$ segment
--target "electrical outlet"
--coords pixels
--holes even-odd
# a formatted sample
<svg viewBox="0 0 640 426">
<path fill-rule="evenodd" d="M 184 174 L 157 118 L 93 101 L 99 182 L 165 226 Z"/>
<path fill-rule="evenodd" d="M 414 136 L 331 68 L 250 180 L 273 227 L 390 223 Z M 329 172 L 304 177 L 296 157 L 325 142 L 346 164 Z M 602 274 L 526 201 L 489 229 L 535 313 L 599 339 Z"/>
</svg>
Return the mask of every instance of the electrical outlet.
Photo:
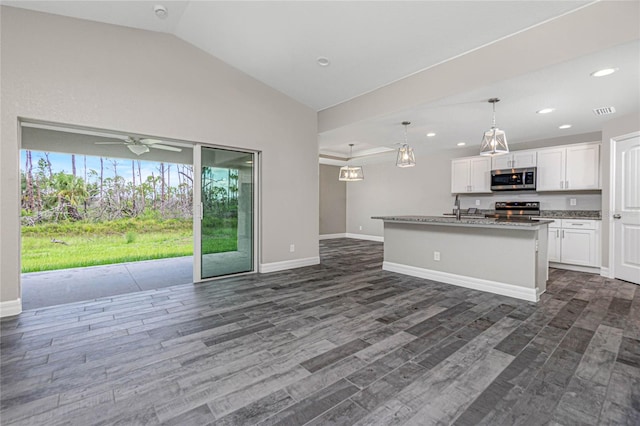
<svg viewBox="0 0 640 426">
<path fill-rule="evenodd" d="M 290 252 L 295 252 L 295 246 L 294 244 L 290 244 Z"/>
<path fill-rule="evenodd" d="M 475 204 L 476 206 L 480 206 L 481 202 L 480 204 L 480 200 L 476 199 L 478 200 L 475 200 Z"/>
<path fill-rule="evenodd" d="M 438 251 L 434 251 L 434 256 L 433 254 L 434 261 L 440 261 L 440 252 Z"/>
<path fill-rule="evenodd" d="M 364 230 L 363 229 L 362 225 L 360 225 L 359 228 L 360 231 Z"/>
<path fill-rule="evenodd" d="M 574 198 L 571 198 L 570 201 L 570 205 L 572 206 L 576 206 L 577 202 L 578 201 Z"/>
</svg>

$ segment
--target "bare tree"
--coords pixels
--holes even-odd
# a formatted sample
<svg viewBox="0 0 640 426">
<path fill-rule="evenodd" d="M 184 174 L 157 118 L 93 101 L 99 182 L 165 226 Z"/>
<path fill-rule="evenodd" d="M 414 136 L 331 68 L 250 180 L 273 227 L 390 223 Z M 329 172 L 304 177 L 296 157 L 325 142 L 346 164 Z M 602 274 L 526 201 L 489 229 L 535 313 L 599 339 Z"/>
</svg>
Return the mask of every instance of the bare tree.
<svg viewBox="0 0 640 426">
<path fill-rule="evenodd" d="M 103 192 L 104 186 L 104 161 L 103 157 L 100 157 L 100 200 L 102 201 L 104 194 L 104 190 Z"/>
<path fill-rule="evenodd" d="M 164 212 L 165 192 L 165 164 L 161 161 L 160 166 L 161 191 L 160 202 L 161 213 L 163 217 L 164 216 Z"/>
<path fill-rule="evenodd" d="M 136 178 L 135 164 L 135 160 L 131 160 L 132 170 L 132 209 L 135 215 L 137 214 L 136 209 Z"/>
<path fill-rule="evenodd" d="M 144 183 L 142 179 L 141 170 L 141 164 L 140 160 L 137 160 L 138 172 L 138 176 L 140 184 L 141 194 L 141 212 L 144 212 L 146 205 L 146 193 Z"/>
<path fill-rule="evenodd" d="M 71 154 L 71 160 L 72 170 L 72 174 L 75 178 L 76 176 L 76 170 L 75 155 L 73 154 Z"/>
<path fill-rule="evenodd" d="M 32 163 L 32 152 L 29 150 L 26 151 L 25 169 L 26 191 L 26 206 L 30 211 L 34 211 L 34 197 L 33 186 Z"/>
<path fill-rule="evenodd" d="M 46 161 L 49 174 L 49 178 L 50 180 L 53 179 L 52 166 L 51 162 L 49 158 L 49 154 L 50 153 L 46 152 L 44 154 Z"/>
</svg>

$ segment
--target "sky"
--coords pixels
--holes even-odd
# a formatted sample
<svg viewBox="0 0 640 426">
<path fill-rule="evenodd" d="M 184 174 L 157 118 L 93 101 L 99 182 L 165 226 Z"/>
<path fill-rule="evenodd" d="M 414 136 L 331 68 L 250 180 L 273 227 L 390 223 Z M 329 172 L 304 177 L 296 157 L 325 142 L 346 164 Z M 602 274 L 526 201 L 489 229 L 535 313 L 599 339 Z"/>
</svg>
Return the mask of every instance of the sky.
<svg viewBox="0 0 640 426">
<path fill-rule="evenodd" d="M 132 161 L 135 161 L 136 175 L 136 182 L 138 182 L 138 160 L 120 159 L 115 159 L 104 157 L 104 177 L 106 178 L 114 176 L 113 160 L 117 161 L 116 165 L 118 174 L 128 182 L 132 181 Z M 98 178 L 100 171 L 100 157 L 96 156 L 86 156 L 77 154 L 75 159 L 76 167 L 76 175 L 84 179 L 85 173 L 85 156 L 86 158 L 86 175 L 89 182 L 96 181 L 90 177 L 89 170 L 95 170 L 98 174 Z M 52 173 L 64 172 L 70 174 L 72 173 L 71 158 L 71 154 L 54 153 L 52 152 L 48 154 L 52 165 Z M 160 172 L 160 162 L 156 162 L 140 160 L 140 169 L 143 180 L 152 175 L 159 176 Z M 213 168 L 214 179 L 217 185 L 225 187 L 228 183 L 228 169 L 217 168 Z M 172 187 L 176 187 L 179 183 L 177 165 L 175 164 L 165 163 L 165 168 L 170 165 L 170 177 L 169 182 Z M 32 150 L 32 159 L 33 171 L 37 170 L 39 158 L 45 159 L 45 152 Z M 26 160 L 26 150 L 21 150 L 20 165 L 20 169 L 24 171 Z"/>
</svg>

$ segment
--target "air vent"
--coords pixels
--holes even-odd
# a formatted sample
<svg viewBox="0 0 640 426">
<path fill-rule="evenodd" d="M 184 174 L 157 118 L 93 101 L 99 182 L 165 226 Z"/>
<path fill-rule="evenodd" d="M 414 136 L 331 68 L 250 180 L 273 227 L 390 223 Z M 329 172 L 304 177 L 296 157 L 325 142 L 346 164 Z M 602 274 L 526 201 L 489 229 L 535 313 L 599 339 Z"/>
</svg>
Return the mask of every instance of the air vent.
<svg viewBox="0 0 640 426">
<path fill-rule="evenodd" d="M 616 111 L 614 107 L 600 107 L 602 108 L 597 108 L 593 109 L 594 114 L 599 116 L 602 115 L 606 115 L 615 113 Z"/>
</svg>

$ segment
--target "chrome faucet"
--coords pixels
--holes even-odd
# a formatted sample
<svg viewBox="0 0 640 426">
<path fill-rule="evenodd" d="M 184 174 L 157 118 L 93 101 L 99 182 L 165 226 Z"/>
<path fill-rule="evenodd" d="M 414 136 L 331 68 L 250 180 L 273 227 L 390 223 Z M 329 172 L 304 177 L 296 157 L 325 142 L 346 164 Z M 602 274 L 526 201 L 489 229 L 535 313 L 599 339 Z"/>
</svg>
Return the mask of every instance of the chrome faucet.
<svg viewBox="0 0 640 426">
<path fill-rule="evenodd" d="M 456 220 L 461 220 L 461 214 L 460 203 L 459 194 L 456 194 L 454 207 L 455 212 Z"/>
</svg>

